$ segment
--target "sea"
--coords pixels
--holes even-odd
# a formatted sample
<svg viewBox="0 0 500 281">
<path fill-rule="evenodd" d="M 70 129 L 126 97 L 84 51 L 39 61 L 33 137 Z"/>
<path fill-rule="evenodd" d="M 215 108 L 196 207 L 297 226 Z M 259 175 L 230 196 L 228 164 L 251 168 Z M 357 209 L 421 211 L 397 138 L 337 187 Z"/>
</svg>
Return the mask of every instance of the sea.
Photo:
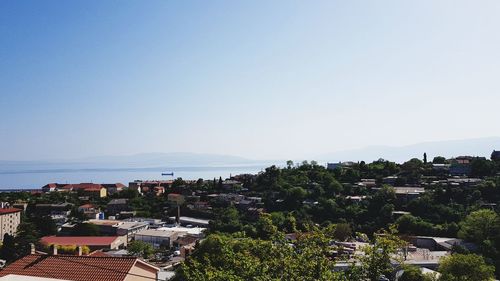
<svg viewBox="0 0 500 281">
<path fill-rule="evenodd" d="M 137 180 L 166 180 L 180 178 L 187 180 L 196 180 L 200 178 L 208 180 L 223 178 L 228 178 L 232 175 L 243 174 L 256 174 L 264 170 L 268 164 L 256 164 L 254 165 L 211 166 L 183 167 L 167 167 L 107 168 L 85 168 L 81 169 L 69 168 L 60 168 L 54 169 L 48 168 L 42 168 L 20 169 L 0 167 L 0 191 L 10 191 L 24 189 L 38 189 L 48 183 L 122 183 L 126 185 L 130 182 Z M 173 176 L 162 176 L 162 173 L 173 173 Z"/>
</svg>

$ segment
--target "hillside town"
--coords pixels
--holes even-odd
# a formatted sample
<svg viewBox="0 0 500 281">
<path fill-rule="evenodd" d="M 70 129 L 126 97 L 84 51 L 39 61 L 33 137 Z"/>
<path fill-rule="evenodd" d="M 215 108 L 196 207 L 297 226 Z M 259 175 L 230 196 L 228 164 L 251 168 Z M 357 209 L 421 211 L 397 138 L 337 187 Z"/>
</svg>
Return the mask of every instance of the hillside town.
<svg viewBox="0 0 500 281">
<path fill-rule="evenodd" d="M 490 158 L 463 156 L 447 159 L 438 156 L 429 161 L 426 156 L 399 164 L 381 159 L 368 164 L 363 162 L 346 162 L 332 163 L 322 166 L 313 161 L 296 164 L 289 160 L 283 168 L 273 166 L 258 174 L 245 174 L 222 178 L 191 180 L 134 180 L 127 185 L 120 183 L 49 183 L 34 192 L 1 192 L 0 220 L 1 260 L 0 280 L 199 280 L 189 278 L 189 270 L 195 270 L 192 264 L 209 243 L 219 235 L 224 239 L 241 236 L 258 241 L 275 241 L 280 234 L 285 244 L 298 246 L 312 236 L 321 235 L 326 241 L 321 250 L 331 264 L 330 272 L 346 274 L 361 263 L 369 248 L 377 247 L 381 238 L 391 237 L 399 241 L 388 256 L 389 267 L 380 271 L 374 280 L 402 280 L 405 271 L 417 269 L 423 274 L 440 278 L 443 261 L 460 253 L 469 253 L 484 257 L 493 268 L 500 264 L 498 257 L 491 253 L 496 247 L 496 226 L 490 224 L 478 241 L 477 230 L 467 230 L 468 219 L 474 222 L 473 227 L 484 224 L 482 216 L 497 217 L 500 182 L 500 151 L 493 151 Z M 434 204 L 428 200 L 438 200 L 446 205 Z"/>
</svg>

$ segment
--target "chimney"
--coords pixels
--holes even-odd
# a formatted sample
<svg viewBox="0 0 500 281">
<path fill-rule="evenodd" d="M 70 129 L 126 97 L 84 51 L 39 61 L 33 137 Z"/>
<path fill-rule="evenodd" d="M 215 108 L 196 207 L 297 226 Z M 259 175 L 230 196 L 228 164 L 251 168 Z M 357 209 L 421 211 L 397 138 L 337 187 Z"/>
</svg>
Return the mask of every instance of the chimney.
<svg viewBox="0 0 500 281">
<path fill-rule="evenodd" d="M 30 254 L 32 254 L 32 255 L 36 253 L 35 243 L 34 245 L 34 243 L 30 243 Z"/>
<path fill-rule="evenodd" d="M 77 254 L 78 256 L 82 256 L 83 252 L 82 246 L 78 245 L 76 248 Z"/>
<path fill-rule="evenodd" d="M 55 256 L 55 255 L 59 254 L 57 252 L 57 245 L 53 244 L 50 246 L 50 254 Z"/>
</svg>

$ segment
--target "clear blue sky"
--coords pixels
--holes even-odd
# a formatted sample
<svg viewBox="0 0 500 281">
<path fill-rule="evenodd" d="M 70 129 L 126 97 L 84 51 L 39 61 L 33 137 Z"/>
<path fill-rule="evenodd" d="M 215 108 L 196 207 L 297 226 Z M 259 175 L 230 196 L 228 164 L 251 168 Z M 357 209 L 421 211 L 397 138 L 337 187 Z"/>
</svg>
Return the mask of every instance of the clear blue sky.
<svg viewBox="0 0 500 281">
<path fill-rule="evenodd" d="M 376 144 L 401 145 L 427 141 L 481 137 L 499 135 L 500 128 L 500 1 L 423 0 L 413 1 L 174 1 L 37 1 L 2 0 L 0 6 L 0 158 L 25 160 L 131 154 L 146 152 L 195 152 L 232 154 L 258 159 L 295 158 Z"/>
</svg>

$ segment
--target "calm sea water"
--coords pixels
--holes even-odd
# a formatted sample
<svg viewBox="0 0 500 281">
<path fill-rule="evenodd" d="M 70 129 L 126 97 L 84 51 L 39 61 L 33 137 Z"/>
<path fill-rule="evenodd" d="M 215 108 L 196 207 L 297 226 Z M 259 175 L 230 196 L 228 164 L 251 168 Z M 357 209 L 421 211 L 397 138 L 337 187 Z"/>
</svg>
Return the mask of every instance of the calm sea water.
<svg viewBox="0 0 500 281">
<path fill-rule="evenodd" d="M 136 180 L 163 180 L 176 178 L 180 177 L 184 179 L 194 180 L 200 178 L 207 179 L 220 178 L 218 177 L 227 178 L 235 174 L 250 173 L 254 174 L 263 170 L 268 166 L 263 165 L 239 166 L 213 167 L 190 167 L 158 168 L 135 168 L 113 169 L 96 168 L 76 169 L 34 169 L 26 170 L 0 169 L 0 189 L 31 189 L 40 188 L 45 184 L 54 182 L 61 183 L 79 183 L 83 182 L 104 183 L 113 183 L 120 182 L 126 185 L 130 182 Z M 173 172 L 175 176 L 162 176 L 161 172 Z"/>
</svg>

